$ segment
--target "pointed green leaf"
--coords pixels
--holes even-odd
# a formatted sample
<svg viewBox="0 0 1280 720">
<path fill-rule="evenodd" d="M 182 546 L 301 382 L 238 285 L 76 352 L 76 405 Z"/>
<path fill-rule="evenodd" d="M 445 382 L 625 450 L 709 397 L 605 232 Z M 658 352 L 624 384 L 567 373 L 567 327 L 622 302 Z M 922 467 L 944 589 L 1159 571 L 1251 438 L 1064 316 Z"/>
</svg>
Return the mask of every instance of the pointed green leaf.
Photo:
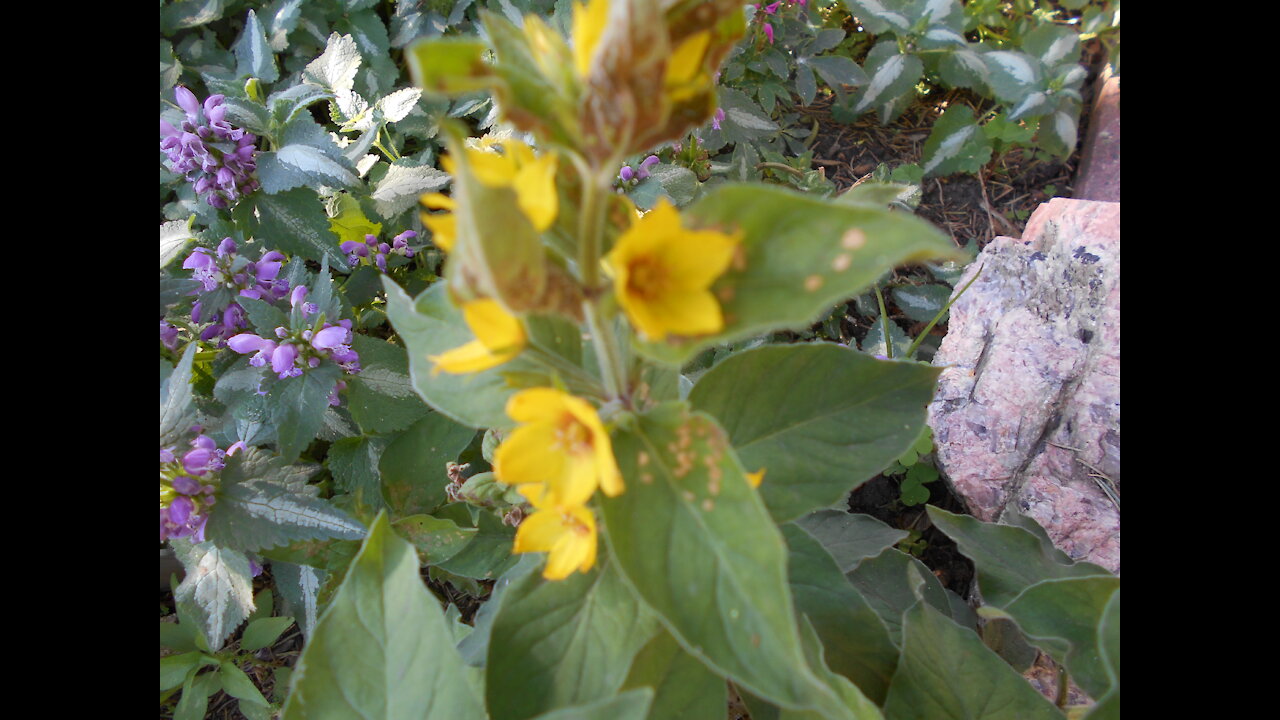
<svg viewBox="0 0 1280 720">
<path fill-rule="evenodd" d="M 874 207 L 854 206 L 779 187 L 724 183 L 684 210 L 687 225 L 700 228 L 715 227 L 725 232 L 741 231 L 741 245 L 732 265 L 711 287 L 721 305 L 726 327 L 718 333 L 694 338 L 672 338 L 666 343 L 638 343 L 638 349 L 658 359 L 680 365 L 705 347 L 755 336 L 768 331 L 805 328 L 826 315 L 834 304 L 856 295 L 895 265 L 921 259 L 959 257 L 953 243 L 933 226 L 910 215 Z"/>
<path fill-rule="evenodd" d="M 355 77 L 362 60 L 360 53 L 351 35 L 341 35 L 335 32 L 328 37 L 325 51 L 315 60 L 307 65 L 303 73 L 304 82 L 315 84 L 337 93 L 350 92 L 354 86 Z"/>
<path fill-rule="evenodd" d="M 796 520 L 796 524 L 802 527 L 823 545 L 836 561 L 842 573 L 850 572 L 865 558 L 874 557 L 908 536 L 908 532 L 894 528 L 869 515 L 851 513 L 841 510 L 820 510 Z"/>
<path fill-rule="evenodd" d="M 200 626 L 211 649 L 218 650 L 225 640 L 253 610 L 252 578 L 248 558 L 240 552 L 206 542 L 195 545 L 185 541 L 170 541 L 187 572 L 174 594 L 175 600 L 185 614 Z"/>
<path fill-rule="evenodd" d="M 309 638 L 313 632 L 318 621 L 319 610 L 317 600 L 318 591 L 325 578 L 324 572 L 313 567 L 272 560 L 272 569 L 274 580 L 288 611 L 296 618 L 304 637 Z"/>
<path fill-rule="evenodd" d="M 885 715 L 893 720 L 1062 720 L 1061 712 L 1027 683 L 1025 679 L 984 646 L 976 634 L 966 631 L 925 603 L 918 603 L 906 614 L 905 641 L 903 653 L 885 705 Z"/>
<path fill-rule="evenodd" d="M 638 688 L 612 697 L 589 703 L 552 711 L 539 716 L 535 720 L 644 720 L 653 698 L 653 691 L 649 688 Z"/>
<path fill-rule="evenodd" d="M 1055 659 L 1065 664 L 1073 679 L 1091 696 L 1098 699 L 1113 685 L 1099 643 L 1098 628 L 1111 597 L 1119 591 L 1120 578 L 1106 576 L 1046 580 L 1029 587 L 1004 608 L 1031 639 L 1050 639 L 1065 640 L 1071 649 L 1064 654 L 1059 644 L 1050 643 L 1043 646 Z"/>
<path fill-rule="evenodd" d="M 789 548 L 788 561 L 789 580 L 797 611 L 807 617 L 825 650 L 825 663 L 827 667 L 852 681 L 869 699 L 878 704 L 883 702 L 897 662 L 898 650 L 890 639 L 887 629 L 875 612 L 846 579 L 835 561 L 819 543 L 802 528 L 788 523 L 781 528 Z"/>
<path fill-rule="evenodd" d="M 232 48 L 237 60 L 237 75 L 241 77 L 254 77 L 265 83 L 274 83 L 279 77 L 279 73 L 272 50 L 254 10 L 249 10 L 242 33 Z"/>
<path fill-rule="evenodd" d="M 254 233 L 255 238 L 272 248 L 318 262 L 327 258 L 330 268 L 348 268 L 346 256 L 339 249 L 337 239 L 331 230 L 322 204 L 314 190 L 303 186 L 273 195 L 259 193 L 255 199 L 260 222 Z"/>
<path fill-rule="evenodd" d="M 1086 720 L 1120 720 L 1120 593 L 1118 589 L 1111 597 L 1105 609 L 1097 628 L 1097 643 L 1111 683 L 1106 693 L 1099 697 L 1097 703 L 1086 716 Z"/>
<path fill-rule="evenodd" d="M 163 692 L 181 686 L 190 672 L 201 664 L 202 653 L 197 650 L 160 658 L 159 692 Z"/>
<path fill-rule="evenodd" d="M 240 643 L 241 650 L 248 652 L 253 652 L 271 645 L 290 627 L 294 624 L 294 618 L 286 616 L 278 617 L 262 617 L 252 621 L 247 625 L 242 635 Z"/>
<path fill-rule="evenodd" d="M 424 39 L 408 47 L 405 52 L 414 83 L 428 92 L 455 95 L 487 89 L 494 82 L 492 66 L 483 60 L 488 48 L 485 43 L 467 38 L 449 37 Z"/>
<path fill-rule="evenodd" d="M 388 169 L 386 175 L 374 186 L 372 196 L 380 215 L 389 218 L 415 206 L 421 194 L 443 189 L 452 179 L 448 173 L 430 166 L 413 166 L 402 162 L 392 164 Z"/>
<path fill-rule="evenodd" d="M 195 239 L 195 235 L 190 231 L 194 216 L 185 220 L 174 220 L 160 225 L 160 269 L 162 269 L 180 255 L 186 246 L 188 241 Z"/>
<path fill-rule="evenodd" d="M 399 519 L 393 525 L 397 533 L 412 543 L 418 552 L 423 565 L 437 565 L 457 555 L 477 534 L 477 528 L 461 527 L 451 520 L 424 514 L 418 514 Z"/>
<path fill-rule="evenodd" d="M 893 642 L 900 645 L 902 641 L 903 614 L 921 599 L 943 613 L 949 615 L 949 600 L 942 585 L 929 569 L 918 559 L 890 547 L 875 557 L 864 560 L 845 576 L 884 623 Z"/>
<path fill-rule="evenodd" d="M 265 707 L 268 703 L 251 679 L 231 660 L 223 660 L 220 664 L 220 672 L 223 688 L 228 695 L 247 702 Z"/>
<path fill-rule="evenodd" d="M 342 371 L 335 364 L 323 364 L 318 367 L 309 369 L 300 376 L 282 379 L 270 386 L 265 402 L 270 423 L 276 427 L 278 451 L 284 460 L 293 461 L 315 438 L 323 425 L 324 415 L 330 406 L 329 399 Z"/>
<path fill-rule="evenodd" d="M 855 114 L 860 114 L 902 95 L 911 90 L 919 80 L 924 69 L 922 61 L 914 55 L 892 53 L 882 57 L 867 57 L 865 73 L 869 78 L 854 96 L 852 109 Z"/>
<path fill-rule="evenodd" d="M 382 454 L 393 438 L 386 436 L 357 436 L 343 438 L 330 445 L 327 464 L 338 488 L 354 495 L 363 503 L 378 510 L 385 504 L 382 495 L 382 486 L 379 464 Z"/>
<path fill-rule="evenodd" d="M 446 501 L 445 487 L 449 482 L 445 464 L 456 460 L 474 437 L 476 431 L 453 422 L 440 413 L 429 413 L 412 425 L 387 446 L 379 461 L 379 472 L 382 478 L 384 498 L 396 517 L 400 517 L 430 512 Z"/>
<path fill-rule="evenodd" d="M 812 57 L 807 59 L 807 64 L 821 76 L 825 83 L 839 94 L 846 92 L 846 86 L 855 87 L 863 85 L 868 82 L 867 74 L 855 63 L 850 58 L 840 55 L 830 55 L 832 56 Z"/>
<path fill-rule="evenodd" d="M 189 428 L 195 419 L 191 387 L 192 363 L 199 343 L 192 342 L 188 345 L 176 366 L 161 387 L 160 398 L 160 417 L 159 440 L 161 447 L 176 445 L 189 432 Z"/>
<path fill-rule="evenodd" d="M 940 369 L 918 364 L 879 361 L 837 344 L 815 343 L 800 345 L 765 346 L 732 355 L 703 375 L 688 396 L 693 407 L 715 416 L 724 427 L 744 466 L 750 471 L 767 470 L 760 492 L 776 522 L 784 522 L 833 504 L 863 482 L 871 478 L 911 446 L 924 425 L 926 405 L 931 401 Z M 742 387 L 753 387 L 752 393 L 742 393 Z"/>
<path fill-rule="evenodd" d="M 820 709 L 834 717 L 853 717 L 831 690 L 809 670 L 800 646 L 785 570 L 785 545 L 760 499 L 748 482 L 723 430 L 705 413 L 687 413 L 682 403 L 667 403 L 636 419 L 633 428 L 616 433 L 613 447 L 627 487 L 621 495 L 601 501 L 609 545 L 621 571 L 686 650 L 716 672 L 784 707 Z"/>
<path fill-rule="evenodd" d="M 991 158 L 991 144 L 989 139 L 976 123 L 972 109 L 965 105 L 957 104 L 947 108 L 935 123 L 931 133 L 923 148 L 923 169 L 926 176 L 942 176 L 958 172 L 977 173 Z"/>
<path fill-rule="evenodd" d="M 1043 74 L 1038 60 L 1024 53 L 1015 51 L 995 51 L 986 53 L 981 56 L 988 69 L 988 83 L 997 97 L 1006 102 L 1015 103 L 1021 100 L 1039 86 Z"/>
<path fill-rule="evenodd" d="M 654 698 L 646 720 L 697 720 L 719 716 L 727 705 L 727 689 L 724 679 L 709 670 L 697 659 L 683 650 L 676 639 L 663 628 L 659 627 L 655 635 L 636 656 L 628 673 L 623 689 L 650 687 L 654 692 Z"/>
<path fill-rule="evenodd" d="M 492 720 L 525 720 L 546 711 L 612 697 L 624 681 L 633 658 L 654 632 L 655 620 L 632 594 L 616 571 L 607 565 L 557 581 L 546 580 L 537 572 L 529 573 L 514 582 L 505 595 L 493 626 L 486 666 L 486 706 Z"/>
<path fill-rule="evenodd" d="M 270 195 L 302 186 L 326 186 L 334 188 L 348 188 L 356 185 L 359 181 L 355 174 L 320 149 L 309 145 L 289 144 L 275 151 L 258 153 L 258 172 L 264 191 Z"/>
<path fill-rule="evenodd" d="M 1110 575 L 1105 569 L 1091 563 L 1073 561 L 1049 542 L 1047 536 L 1040 536 L 1020 527 L 981 522 L 972 516 L 953 514 L 934 506 L 926 506 L 930 519 L 940 530 L 957 542 L 960 552 L 974 562 L 983 599 L 990 605 L 1005 607 L 1029 586 L 1046 579 Z"/>
<path fill-rule="evenodd" d="M 476 534 L 464 548 L 450 558 L 438 564 L 438 567 L 450 573 L 479 580 L 487 580 L 497 578 L 517 563 L 518 556 L 511 554 L 515 533 L 515 529 L 505 524 L 492 513 L 483 511 L 480 515 Z"/>
<path fill-rule="evenodd" d="M 418 557 L 412 546 L 392 533 L 385 512 L 379 515 L 362 547 L 299 658 L 283 714 L 284 720 L 361 717 L 405 720 L 433 718 L 480 720 L 486 715 L 468 680 L 438 602 L 427 590 L 419 576 Z"/>
<path fill-rule="evenodd" d="M 408 361 L 405 348 L 364 335 L 356 335 L 352 347 L 359 355 L 362 368 L 360 373 L 348 379 L 347 400 L 352 417 L 366 433 L 383 433 L 399 431 L 407 427 L 431 411 L 415 391 L 409 376 Z"/>
</svg>

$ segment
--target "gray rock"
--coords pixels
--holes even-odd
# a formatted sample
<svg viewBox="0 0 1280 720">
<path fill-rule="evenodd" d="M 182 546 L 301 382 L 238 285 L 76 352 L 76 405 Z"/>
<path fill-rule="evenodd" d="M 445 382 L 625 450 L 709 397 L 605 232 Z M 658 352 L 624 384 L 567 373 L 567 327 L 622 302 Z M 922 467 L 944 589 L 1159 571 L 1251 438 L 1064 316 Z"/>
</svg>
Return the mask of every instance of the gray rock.
<svg viewBox="0 0 1280 720">
<path fill-rule="evenodd" d="M 1022 240 L 998 236 L 983 251 L 956 286 L 962 288 L 981 266 L 981 276 L 952 307 L 949 330 L 933 362 L 945 368 L 928 418 L 936 440 L 939 468 L 972 513 L 984 521 L 999 521 L 1013 511 L 1036 519 L 1061 550 L 1077 560 L 1088 560 L 1118 573 L 1120 565 L 1120 424 L 1119 203 L 1055 198 L 1033 212 Z"/>
</svg>

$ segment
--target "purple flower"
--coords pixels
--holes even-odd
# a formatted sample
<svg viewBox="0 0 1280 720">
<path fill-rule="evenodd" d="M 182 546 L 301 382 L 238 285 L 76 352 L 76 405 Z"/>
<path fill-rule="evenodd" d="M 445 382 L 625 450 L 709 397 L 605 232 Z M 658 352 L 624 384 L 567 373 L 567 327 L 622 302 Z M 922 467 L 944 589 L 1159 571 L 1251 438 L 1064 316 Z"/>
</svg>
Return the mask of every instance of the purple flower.
<svg viewBox="0 0 1280 720">
<path fill-rule="evenodd" d="M 316 333 L 311 340 L 311 346 L 317 350 L 333 350 L 350 342 L 351 335 L 351 331 L 340 326 L 329 326 Z"/>
<path fill-rule="evenodd" d="M 778 1 L 764 7 L 763 10 L 765 13 L 771 15 L 776 13 L 778 8 L 781 4 L 781 0 Z"/>
<path fill-rule="evenodd" d="M 725 118 L 725 112 L 723 108 L 718 108 L 712 118 L 712 128 L 716 130 L 721 130 L 721 124 Z"/>
<path fill-rule="evenodd" d="M 224 96 L 215 94 L 207 98 L 202 105 L 188 88 L 177 86 L 174 97 L 186 116 L 180 129 L 162 119 L 160 124 L 161 148 L 166 154 L 172 171 L 183 175 L 210 206 L 223 209 L 230 207 L 241 197 L 257 189 L 260 185 L 254 175 L 257 166 L 254 157 L 256 136 L 231 126 L 225 119 Z"/>
<path fill-rule="evenodd" d="M 294 361 L 298 354 L 297 348 L 292 344 L 285 343 L 277 347 L 271 357 L 271 365 L 272 369 L 280 379 L 284 379 L 288 377 L 293 377 L 301 374 L 301 369 L 294 367 Z"/>
<path fill-rule="evenodd" d="M 303 285 L 294 287 L 290 295 L 290 306 L 296 308 L 306 297 L 308 293 L 307 287 Z"/>
<path fill-rule="evenodd" d="M 635 173 L 631 167 L 624 165 L 619 174 L 619 178 L 624 182 L 630 182 L 635 177 Z"/>
<path fill-rule="evenodd" d="M 185 476 L 179 476 L 174 479 L 173 484 L 174 489 L 181 494 L 191 496 L 202 493 L 202 487 L 199 481 L 191 477 Z"/>
<path fill-rule="evenodd" d="M 774 31 L 770 23 L 767 22 L 763 24 L 763 28 L 764 32 L 767 37 L 770 44 L 774 44 Z"/>
<path fill-rule="evenodd" d="M 637 173 L 637 177 L 642 180 L 647 178 L 650 176 L 649 169 L 660 162 L 660 158 L 656 155 L 650 155 L 641 162 Z"/>
<path fill-rule="evenodd" d="M 162 319 L 160 321 L 160 341 L 165 347 L 172 350 L 177 348 L 178 341 L 179 329 Z"/>
</svg>

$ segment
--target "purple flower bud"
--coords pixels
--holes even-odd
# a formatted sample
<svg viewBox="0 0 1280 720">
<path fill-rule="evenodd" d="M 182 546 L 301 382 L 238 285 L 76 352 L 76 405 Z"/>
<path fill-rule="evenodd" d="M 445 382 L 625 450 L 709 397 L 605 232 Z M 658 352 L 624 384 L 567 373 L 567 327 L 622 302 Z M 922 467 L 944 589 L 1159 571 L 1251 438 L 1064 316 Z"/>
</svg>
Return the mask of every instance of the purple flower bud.
<svg viewBox="0 0 1280 720">
<path fill-rule="evenodd" d="M 271 366 L 273 371 L 282 379 L 288 377 L 298 353 L 296 347 L 291 344 L 284 344 L 277 347 L 271 358 Z"/>
<path fill-rule="evenodd" d="M 192 122 L 196 122 L 200 114 L 201 106 L 195 95 L 188 89 L 183 86 L 175 86 L 175 97 L 178 104 L 184 111 L 188 119 Z"/>
<path fill-rule="evenodd" d="M 183 465 L 187 472 L 197 475 L 204 475 L 208 470 L 208 466 L 213 455 L 211 451 L 203 448 L 196 448 L 186 453 L 182 458 Z"/>
<path fill-rule="evenodd" d="M 272 344 L 270 341 L 253 334 L 243 333 L 232 337 L 227 340 L 227 345 L 234 351 L 241 354 L 246 354 L 260 351 L 264 345 Z"/>
<path fill-rule="evenodd" d="M 251 575 L 254 577 L 258 577 L 263 571 L 263 567 L 256 562 L 252 559 L 250 559 L 250 563 Z"/>
<path fill-rule="evenodd" d="M 194 509 L 194 504 L 190 498 L 183 496 L 179 496 L 172 501 L 169 507 L 169 521 L 174 524 L 181 525 L 185 525 Z"/>
<path fill-rule="evenodd" d="M 277 263 L 282 261 L 286 258 L 282 253 L 273 250 L 264 254 L 260 260 L 260 263 Z"/>
<path fill-rule="evenodd" d="M 763 26 L 763 30 L 767 37 L 770 44 L 774 44 L 774 31 L 770 23 L 765 22 Z"/>
<path fill-rule="evenodd" d="M 766 14 L 775 14 L 777 10 L 781 3 L 780 0 L 764 7 L 763 10 Z"/>
<path fill-rule="evenodd" d="M 180 134 L 180 131 L 167 121 L 160 119 L 160 135 L 166 138 L 172 137 Z"/>
<path fill-rule="evenodd" d="M 319 306 L 312 302 L 307 302 L 303 304 L 303 311 L 306 316 L 311 316 L 315 315 L 319 313 Z"/>
<path fill-rule="evenodd" d="M 228 457 L 233 456 L 239 451 L 247 449 L 247 447 L 244 441 L 238 441 L 233 444 L 227 449 L 226 453 Z"/>
<path fill-rule="evenodd" d="M 620 179 L 625 182 L 630 182 L 635 177 L 635 173 L 630 166 L 623 166 L 619 174 Z"/>
<path fill-rule="evenodd" d="M 175 461 L 175 456 L 171 448 L 160 448 L 160 463 L 170 463 Z"/>
<path fill-rule="evenodd" d="M 302 302 L 306 297 L 308 293 L 306 286 L 300 285 L 293 289 L 290 298 L 290 302 L 291 306 L 296 308 L 300 302 Z"/>
<path fill-rule="evenodd" d="M 310 368 L 315 368 L 319 366 L 321 362 L 319 358 L 314 356 L 307 359 L 307 363 Z"/>
<path fill-rule="evenodd" d="M 182 267 L 185 269 L 205 269 L 213 265 L 214 260 L 207 249 L 203 248 L 196 248 L 184 261 Z"/>
<path fill-rule="evenodd" d="M 338 325 L 347 329 L 350 330 L 353 328 L 353 324 L 352 320 L 348 319 L 343 319 L 338 322 Z"/>
<path fill-rule="evenodd" d="M 340 243 L 340 250 L 345 253 L 353 253 L 357 247 L 364 247 L 364 244 L 357 241 L 349 240 Z"/>
<path fill-rule="evenodd" d="M 201 483 L 194 478 L 186 476 L 177 476 L 173 482 L 173 488 L 181 494 L 190 496 L 199 494 L 202 489 Z"/>
<path fill-rule="evenodd" d="M 378 244 L 378 240 L 376 236 L 371 234 L 365 234 L 365 244 L 370 247 L 374 247 Z"/>
<path fill-rule="evenodd" d="M 219 257 L 225 257 L 228 255 L 236 253 L 237 249 L 237 245 L 232 238 L 226 236 L 220 243 L 217 248 L 217 253 Z"/>
<path fill-rule="evenodd" d="M 350 342 L 351 335 L 351 331 L 339 325 L 325 328 L 316 333 L 311 342 L 312 346 L 318 350 L 331 350 Z"/>
<path fill-rule="evenodd" d="M 721 130 L 721 124 L 725 118 L 725 112 L 723 108 L 718 108 L 712 118 L 712 127 L 716 130 Z"/>
</svg>

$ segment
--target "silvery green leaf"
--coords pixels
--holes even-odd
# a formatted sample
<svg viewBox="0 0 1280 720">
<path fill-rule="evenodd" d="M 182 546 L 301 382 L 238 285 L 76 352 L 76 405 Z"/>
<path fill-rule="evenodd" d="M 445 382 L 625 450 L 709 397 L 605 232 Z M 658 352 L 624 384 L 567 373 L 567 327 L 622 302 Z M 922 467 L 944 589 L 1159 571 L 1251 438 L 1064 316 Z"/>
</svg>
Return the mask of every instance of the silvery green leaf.
<svg viewBox="0 0 1280 720">
<path fill-rule="evenodd" d="M 363 60 L 351 35 L 340 35 L 336 32 L 329 36 L 325 50 L 318 58 L 307 65 L 303 72 L 303 80 L 329 89 L 337 94 L 351 91 L 354 85 L 355 76 Z"/>
<path fill-rule="evenodd" d="M 291 144 L 273 152 L 265 152 L 258 155 L 258 170 L 263 189 L 270 195 L 304 185 L 323 185 L 335 188 L 347 188 L 358 184 L 358 177 L 317 148 L 309 145 Z"/>
<path fill-rule="evenodd" d="M 292 122 L 299 112 L 314 103 L 323 100 L 333 98 L 333 93 L 322 87 L 307 83 L 302 83 L 270 95 L 267 103 L 276 122 L 282 125 Z"/>
<path fill-rule="evenodd" d="M 272 574 L 285 605 L 283 609 L 295 618 L 305 638 L 309 638 L 318 620 L 319 610 L 317 601 L 318 591 L 327 573 L 312 567 L 279 561 L 271 561 Z"/>
<path fill-rule="evenodd" d="M 971 50 L 964 49 L 952 52 L 945 55 L 939 63 L 939 73 L 944 81 L 948 84 L 957 87 L 978 88 L 987 83 L 989 75 L 989 70 L 979 54 Z"/>
<path fill-rule="evenodd" d="M 964 48 L 968 47 L 968 42 L 961 33 L 948 27 L 939 25 L 931 27 L 922 36 L 922 46 L 928 49 L 934 49 L 950 47 Z"/>
<path fill-rule="evenodd" d="M 903 3 L 889 0 L 846 0 L 846 4 L 849 8 L 859 19 L 868 32 L 875 34 L 880 34 L 890 30 L 904 33 L 910 31 L 911 23 L 902 13 L 889 8 L 899 8 Z"/>
<path fill-rule="evenodd" d="M 1049 67 L 1068 61 L 1079 61 L 1079 35 L 1077 29 L 1045 22 L 1029 32 L 1023 38 L 1021 49 L 1045 65 Z"/>
<path fill-rule="evenodd" d="M 380 99 L 377 104 L 381 111 L 386 122 L 397 122 L 405 117 L 416 105 L 421 95 L 421 88 L 405 88 L 394 92 Z"/>
<path fill-rule="evenodd" d="M 964 14 L 957 0 L 923 0 L 922 6 L 918 10 L 920 20 L 926 20 L 933 25 L 946 25 L 955 30 L 963 29 L 964 22 Z"/>
<path fill-rule="evenodd" d="M 866 84 L 868 80 L 867 74 L 855 63 L 850 59 L 843 56 L 833 55 L 828 56 L 808 58 L 807 64 L 822 77 L 826 84 L 839 94 L 844 94 L 844 86 L 856 87 Z"/>
<path fill-rule="evenodd" d="M 388 218 L 407 210 L 415 204 L 421 194 L 442 189 L 452 180 L 448 173 L 430 166 L 410 166 L 403 163 L 395 163 L 389 167 L 385 176 L 375 185 L 372 196 L 379 214 Z"/>
<path fill-rule="evenodd" d="M 1058 110 L 1041 122 L 1040 131 L 1037 138 L 1040 144 L 1051 152 L 1062 157 L 1069 155 L 1075 149 L 1078 130 L 1076 116 L 1064 110 Z"/>
<path fill-rule="evenodd" d="M 1045 114 L 1049 109 L 1049 102 L 1048 97 L 1044 92 L 1034 91 L 1017 103 L 1008 113 L 1008 120 L 1012 122 L 1027 118 L 1035 117 Z"/>
<path fill-rule="evenodd" d="M 1065 72 L 1060 75 L 1058 79 L 1064 87 L 1074 88 L 1079 87 L 1087 75 L 1087 71 L 1084 66 L 1077 64 L 1072 64 Z"/>
<path fill-rule="evenodd" d="M 198 343 L 193 342 L 188 345 L 181 358 L 163 386 L 160 395 L 160 446 L 176 445 L 195 419 L 190 382 L 192 362 Z"/>
<path fill-rule="evenodd" d="M 1018 102 L 1038 86 L 1041 75 L 1037 60 L 1025 53 L 1010 51 L 996 51 L 985 53 L 982 57 L 989 70 L 989 83 L 997 97 L 1007 102 Z"/>
<path fill-rule="evenodd" d="M 160 44 L 160 92 L 164 93 L 175 85 L 183 69 L 183 65 L 174 54 L 172 44 L 167 40 L 161 39 Z"/>
<path fill-rule="evenodd" d="M 663 190 L 675 205 L 679 207 L 691 202 L 697 194 L 698 188 L 697 179 L 693 172 L 681 166 L 666 164 L 660 164 L 652 169 L 651 176 L 661 184 Z"/>
<path fill-rule="evenodd" d="M 270 118 L 266 109 L 262 106 L 243 98 L 227 96 L 223 104 L 226 109 L 226 120 L 233 125 L 246 129 L 260 136 L 267 135 L 270 128 Z"/>
<path fill-rule="evenodd" d="M 913 87 L 923 71 L 923 62 L 913 55 L 894 54 L 873 66 L 869 57 L 867 71 L 871 78 L 858 94 L 853 109 L 855 113 L 860 113 L 902 95 Z"/>
<path fill-rule="evenodd" d="M 178 256 L 186 246 L 187 242 L 195 237 L 190 228 L 194 220 L 194 215 L 186 220 L 174 220 L 160 225 L 160 268 L 162 269 Z"/>
<path fill-rule="evenodd" d="M 266 83 L 274 82 L 280 77 L 274 56 L 263 29 L 254 10 L 249 10 L 241 36 L 232 47 L 237 60 L 237 74 L 242 77 L 255 77 Z"/>
<path fill-rule="evenodd" d="M 162 30 L 166 32 L 199 26 L 221 18 L 227 4 L 225 0 L 179 0 L 161 8 L 160 17 Z"/>
<path fill-rule="evenodd" d="M 264 18 L 266 23 L 268 38 L 273 51 L 282 53 L 288 46 L 287 36 L 298 26 L 302 0 L 276 0 L 264 10 Z"/>
<path fill-rule="evenodd" d="M 251 572 L 248 558 L 240 552 L 207 542 L 196 545 L 183 540 L 171 542 L 186 571 L 185 578 L 175 591 L 175 600 L 187 615 L 196 619 L 212 650 L 218 650 L 225 640 L 254 609 Z"/>
</svg>

